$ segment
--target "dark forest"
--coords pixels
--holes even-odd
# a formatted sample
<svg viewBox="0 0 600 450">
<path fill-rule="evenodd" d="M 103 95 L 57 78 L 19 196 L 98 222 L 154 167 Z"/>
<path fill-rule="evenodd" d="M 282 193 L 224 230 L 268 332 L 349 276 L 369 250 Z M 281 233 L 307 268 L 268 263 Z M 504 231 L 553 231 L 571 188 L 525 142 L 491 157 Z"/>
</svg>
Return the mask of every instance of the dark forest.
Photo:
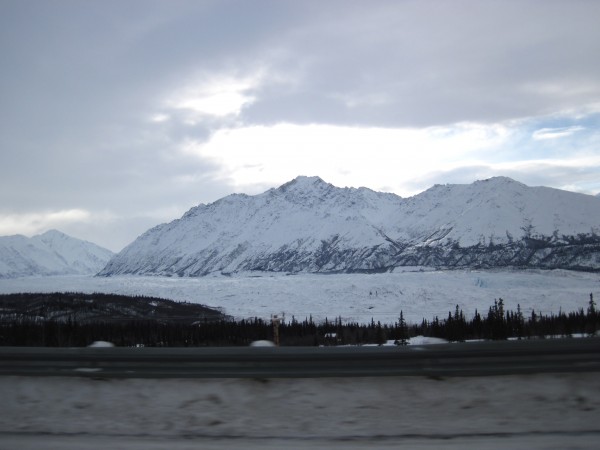
<svg viewBox="0 0 600 450">
<path fill-rule="evenodd" d="M 384 324 L 372 320 L 368 323 L 345 322 L 341 318 L 329 319 L 317 323 L 310 318 L 299 321 L 294 318 L 276 325 L 270 321 L 258 318 L 239 320 L 226 316 L 217 310 L 196 304 L 146 297 L 134 297 L 106 294 L 55 293 L 51 294 L 20 294 L 0 295 L 0 346 L 32 346 L 77 347 L 86 346 L 95 341 L 108 341 L 117 346 L 159 346 L 176 347 L 199 346 L 245 346 L 257 340 L 276 340 L 277 334 L 281 346 L 302 346 L 383 344 L 392 341 L 398 345 L 406 345 L 411 337 L 420 336 L 436 337 L 453 342 L 472 340 L 496 340 L 546 338 L 580 335 L 593 336 L 600 327 L 600 318 L 592 294 L 586 306 L 576 311 L 545 315 L 537 314 L 534 310 L 526 317 L 518 306 L 517 311 L 505 310 L 503 299 L 495 300 L 486 312 L 475 311 L 469 319 L 458 306 L 444 318 L 423 319 L 419 324 L 406 323 L 400 310 L 397 322 Z"/>
</svg>

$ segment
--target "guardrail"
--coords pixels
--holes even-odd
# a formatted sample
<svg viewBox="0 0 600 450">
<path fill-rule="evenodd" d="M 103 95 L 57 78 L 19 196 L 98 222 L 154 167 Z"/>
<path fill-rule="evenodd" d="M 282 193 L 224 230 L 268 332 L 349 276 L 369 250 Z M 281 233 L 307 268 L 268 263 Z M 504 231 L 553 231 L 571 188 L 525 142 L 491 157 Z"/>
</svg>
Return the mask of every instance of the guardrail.
<svg viewBox="0 0 600 450">
<path fill-rule="evenodd" d="M 600 371 L 600 338 L 582 338 L 427 345 L 399 347 L 262 347 L 162 348 L 54 348 L 0 347 L 0 375 L 41 376 L 67 376 L 139 378 L 181 378 L 186 377 L 209 378 L 336 377 L 377 376 L 479 376 L 534 373 Z"/>
</svg>

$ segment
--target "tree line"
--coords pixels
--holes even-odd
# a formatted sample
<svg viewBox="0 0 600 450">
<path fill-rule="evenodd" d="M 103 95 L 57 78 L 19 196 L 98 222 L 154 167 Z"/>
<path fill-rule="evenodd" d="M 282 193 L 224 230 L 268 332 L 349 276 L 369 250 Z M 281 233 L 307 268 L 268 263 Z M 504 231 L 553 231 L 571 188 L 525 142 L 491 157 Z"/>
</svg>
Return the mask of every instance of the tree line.
<svg viewBox="0 0 600 450">
<path fill-rule="evenodd" d="M 344 321 L 340 318 L 316 322 L 310 317 L 298 322 L 293 316 L 290 321 L 278 323 L 278 333 L 281 346 L 305 346 L 382 344 L 391 341 L 399 345 L 406 344 L 411 337 L 426 336 L 439 338 L 454 342 L 470 340 L 493 340 L 541 338 L 580 335 L 593 336 L 600 327 L 600 316 L 591 293 L 587 307 L 567 313 L 561 311 L 557 314 L 540 314 L 533 311 L 525 317 L 519 305 L 516 311 L 506 310 L 503 299 L 495 300 L 484 315 L 477 310 L 469 320 L 458 306 L 442 319 L 437 317 L 428 321 L 424 319 L 419 324 L 407 324 L 401 310 L 396 323 L 384 324 L 373 319 L 368 323 Z M 78 321 L 75 316 L 70 316 L 65 320 L 38 320 L 23 316 L 0 322 L 0 346 L 32 346 L 73 347 L 86 346 L 95 341 L 108 341 L 118 346 L 166 346 L 175 347 L 198 346 L 245 346 L 256 340 L 273 340 L 275 333 L 273 322 L 259 318 L 236 320 L 224 317 L 218 320 L 206 318 L 190 323 L 149 319 Z"/>
</svg>

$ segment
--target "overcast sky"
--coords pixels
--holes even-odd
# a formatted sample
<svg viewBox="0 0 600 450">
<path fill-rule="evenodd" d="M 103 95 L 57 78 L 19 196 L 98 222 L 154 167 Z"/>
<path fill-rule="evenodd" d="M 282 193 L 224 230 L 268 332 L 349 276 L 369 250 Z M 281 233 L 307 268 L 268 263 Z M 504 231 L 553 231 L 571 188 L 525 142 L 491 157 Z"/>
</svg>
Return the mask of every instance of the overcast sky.
<svg viewBox="0 0 600 450">
<path fill-rule="evenodd" d="M 497 175 L 509 176 L 529 185 L 544 185 L 590 194 L 600 193 L 600 1 L 553 1 L 301 0 L 253 1 L 0 0 L 0 235 L 35 234 L 54 228 L 117 251 L 150 227 L 179 217 L 193 205 L 212 202 L 232 192 L 258 193 L 302 175 L 317 175 L 336 186 L 364 186 L 409 197 L 437 183 L 467 183 Z"/>
</svg>

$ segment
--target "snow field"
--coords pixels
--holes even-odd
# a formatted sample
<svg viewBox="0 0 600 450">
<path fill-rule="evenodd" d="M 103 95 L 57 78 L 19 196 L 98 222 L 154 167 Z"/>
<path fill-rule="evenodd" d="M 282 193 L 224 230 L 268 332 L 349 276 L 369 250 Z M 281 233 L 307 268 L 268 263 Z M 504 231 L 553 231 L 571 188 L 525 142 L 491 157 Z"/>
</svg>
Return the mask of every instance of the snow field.
<svg viewBox="0 0 600 450">
<path fill-rule="evenodd" d="M 574 311 L 587 306 L 591 292 L 596 300 L 600 299 L 600 274 L 557 270 L 549 271 L 423 271 L 415 270 L 381 274 L 348 274 L 326 275 L 304 274 L 286 276 L 282 274 L 240 275 L 230 277 L 218 276 L 198 278 L 179 278 L 135 276 L 97 277 L 83 276 L 0 279 L 0 293 L 29 292 L 55 292 L 66 291 L 91 293 L 96 292 L 155 296 L 181 301 L 187 301 L 220 308 L 226 313 L 237 318 L 270 318 L 271 314 L 285 313 L 286 321 L 293 317 L 300 321 L 311 316 L 316 321 L 340 317 L 345 321 L 394 323 L 402 310 L 407 323 L 419 323 L 423 318 L 430 320 L 437 316 L 442 319 L 458 305 L 469 318 L 476 310 L 485 315 L 495 299 L 503 298 L 506 309 L 516 310 L 518 303 L 526 316 L 531 314 L 532 309 L 543 314 Z"/>
</svg>

